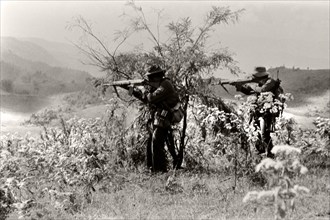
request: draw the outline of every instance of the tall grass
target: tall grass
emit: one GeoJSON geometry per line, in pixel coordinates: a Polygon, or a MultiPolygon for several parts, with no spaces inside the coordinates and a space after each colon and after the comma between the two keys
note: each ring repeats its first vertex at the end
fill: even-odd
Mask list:
{"type": "MultiPolygon", "coordinates": [[[[196,109],[191,109],[189,113],[191,117],[188,127],[188,137],[185,158],[185,169],[157,174],[151,173],[144,167],[145,149],[145,131],[135,124],[128,129],[124,122],[128,114],[127,107],[117,99],[111,99],[107,114],[102,118],[93,119],[75,118],[61,121],[61,127],[45,127],[39,138],[8,136],[1,137],[0,148],[0,189],[6,197],[1,197],[1,211],[2,218],[9,216],[14,219],[20,217],[27,219],[177,219],[268,219],[274,214],[267,208],[256,208],[251,204],[243,204],[242,199],[248,191],[263,190],[266,186],[262,176],[258,179],[250,171],[262,158],[254,153],[252,148],[242,149],[240,144],[246,142],[238,135],[244,121],[240,117],[200,106],[196,109]],[[197,113],[201,118],[194,117],[193,112],[197,113]],[[203,132],[206,127],[206,137],[203,132]],[[221,128],[223,132],[216,132],[221,128]]],[[[298,201],[293,219],[323,218],[327,216],[329,204],[328,196],[330,187],[328,183],[329,176],[324,166],[314,166],[306,177],[296,180],[297,184],[306,185],[310,190],[310,195],[298,201]]],[[[299,146],[303,156],[307,158],[311,148],[321,152],[323,158],[329,159],[326,146],[313,144],[318,143],[327,143],[328,120],[319,120],[317,129],[314,130],[316,140],[307,145],[300,145],[310,137],[301,135],[294,129],[290,133],[284,129],[278,133],[278,140],[289,140],[291,144],[299,146]]],[[[253,134],[249,138],[253,141],[253,134]]]]}

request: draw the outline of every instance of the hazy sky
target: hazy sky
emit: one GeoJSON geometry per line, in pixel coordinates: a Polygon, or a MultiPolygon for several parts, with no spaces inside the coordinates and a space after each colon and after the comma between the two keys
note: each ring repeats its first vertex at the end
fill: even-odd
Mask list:
{"type": "MultiPolygon", "coordinates": [[[[152,25],[156,20],[154,9],[164,9],[162,23],[166,24],[182,17],[190,17],[196,26],[201,23],[203,17],[212,5],[219,6],[228,6],[234,10],[245,8],[245,10],[237,24],[219,26],[210,40],[210,45],[215,46],[228,47],[235,55],[234,57],[243,71],[251,72],[255,66],[263,65],[268,68],[283,65],[289,67],[293,66],[303,68],[320,69],[329,68],[329,0],[324,1],[179,1],[136,1],[136,4],[142,6],[147,18],[152,25]]],[[[129,15],[131,11],[125,5],[126,1],[7,1],[1,0],[1,36],[26,37],[36,37],[59,42],[78,41],[79,33],[67,30],[66,26],[71,22],[73,17],[80,15],[92,22],[96,32],[105,39],[112,40],[114,31],[124,28],[127,23],[120,16],[124,12],[129,15]]],[[[144,39],[133,39],[142,43],[144,39]]]]}

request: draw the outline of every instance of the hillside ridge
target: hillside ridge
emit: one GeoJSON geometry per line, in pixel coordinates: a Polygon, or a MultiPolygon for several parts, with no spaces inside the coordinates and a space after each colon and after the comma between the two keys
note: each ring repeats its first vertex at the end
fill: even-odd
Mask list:
{"type": "Polygon", "coordinates": [[[1,54],[11,52],[19,56],[24,59],[38,62],[38,61],[46,63],[52,66],[56,66],[65,68],[69,68],[88,72],[94,76],[102,75],[99,70],[95,66],[83,64],[86,63],[86,56],[76,47],[72,43],[58,42],[49,41],[44,39],[38,38],[23,38],[5,37],[1,37],[1,54]]]}
{"type": "Polygon", "coordinates": [[[50,95],[65,92],[71,92],[81,90],[86,86],[86,81],[93,76],[88,71],[75,69],[69,66],[57,65],[59,63],[55,57],[42,47],[30,42],[17,40],[17,39],[8,37],[4,38],[2,36],[1,41],[1,82],[0,87],[2,94],[5,92],[26,95],[50,95]]]}
{"type": "Polygon", "coordinates": [[[7,53],[11,53],[15,54],[20,57],[34,61],[47,63],[47,64],[56,66],[60,65],[60,62],[51,54],[44,48],[32,42],[19,40],[13,37],[1,37],[1,59],[3,59],[2,57],[7,53]]]}

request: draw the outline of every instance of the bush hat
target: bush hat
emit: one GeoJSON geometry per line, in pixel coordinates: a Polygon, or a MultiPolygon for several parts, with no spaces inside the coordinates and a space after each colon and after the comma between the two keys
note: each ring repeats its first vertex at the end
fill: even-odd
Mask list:
{"type": "Polygon", "coordinates": [[[267,72],[265,67],[256,67],[255,69],[256,73],[252,74],[253,77],[259,79],[267,78],[269,77],[269,73],[267,72]]]}
{"type": "Polygon", "coordinates": [[[161,69],[159,66],[151,66],[149,69],[147,74],[146,75],[149,79],[154,78],[160,78],[164,76],[166,71],[166,70],[161,69]]]}

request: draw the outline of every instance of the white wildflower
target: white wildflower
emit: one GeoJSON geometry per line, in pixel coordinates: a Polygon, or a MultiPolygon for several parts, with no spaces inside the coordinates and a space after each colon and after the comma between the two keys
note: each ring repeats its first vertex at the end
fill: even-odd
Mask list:
{"type": "Polygon", "coordinates": [[[0,157],[3,159],[9,158],[11,155],[11,153],[7,150],[2,150],[0,154],[0,157]]]}
{"type": "Polygon", "coordinates": [[[232,128],[231,124],[230,123],[226,123],[225,126],[226,129],[231,130],[232,128]]]}
{"type": "Polygon", "coordinates": [[[251,191],[247,193],[243,199],[243,203],[254,201],[257,201],[259,192],[257,191],[251,191]]]}
{"type": "Polygon", "coordinates": [[[301,167],[301,165],[298,159],[295,159],[292,163],[292,165],[291,165],[293,169],[297,169],[297,168],[301,167]]]}
{"type": "Polygon", "coordinates": [[[283,169],[284,167],[283,163],[280,161],[276,161],[275,166],[274,164],[274,169],[277,170],[283,169]]]}
{"type": "Polygon", "coordinates": [[[311,191],[309,189],[303,186],[295,185],[293,189],[298,193],[301,193],[299,194],[304,193],[308,193],[311,191]]]}
{"type": "Polygon", "coordinates": [[[279,108],[275,106],[274,105],[270,111],[272,113],[277,113],[279,110],[279,108]]]}
{"type": "Polygon", "coordinates": [[[274,199],[275,192],[273,190],[271,191],[260,191],[258,195],[258,200],[270,200],[274,199]]]}
{"type": "Polygon", "coordinates": [[[300,173],[304,175],[305,174],[309,171],[308,170],[305,166],[301,166],[300,173]]]}
{"type": "Polygon", "coordinates": [[[15,178],[13,177],[11,178],[7,178],[6,182],[5,183],[6,186],[17,186],[17,182],[15,178]]]}
{"type": "Polygon", "coordinates": [[[270,109],[272,107],[271,103],[268,103],[268,102],[264,104],[263,108],[266,109],[270,109]]]}
{"type": "Polygon", "coordinates": [[[256,167],[256,172],[258,172],[262,169],[266,169],[266,170],[270,168],[271,167],[275,167],[276,165],[276,161],[272,160],[274,159],[268,158],[266,158],[262,160],[256,167]]]}
{"type": "Polygon", "coordinates": [[[271,152],[276,155],[277,154],[284,153],[285,155],[289,155],[293,153],[301,154],[301,150],[297,148],[287,145],[277,145],[275,146],[274,147],[271,152]]]}
{"type": "Polygon", "coordinates": [[[255,96],[249,96],[247,99],[248,102],[255,102],[257,99],[257,97],[255,96]]]}
{"type": "Polygon", "coordinates": [[[243,100],[242,95],[238,94],[239,95],[235,95],[235,99],[239,100],[243,100]]]}
{"type": "Polygon", "coordinates": [[[242,110],[238,109],[237,112],[238,115],[242,115],[244,112],[242,110]]]}

